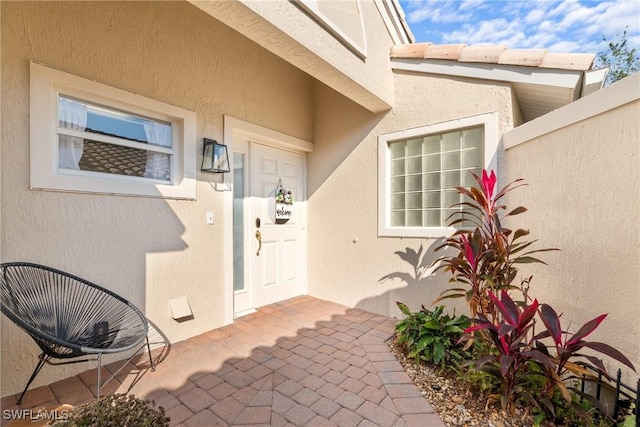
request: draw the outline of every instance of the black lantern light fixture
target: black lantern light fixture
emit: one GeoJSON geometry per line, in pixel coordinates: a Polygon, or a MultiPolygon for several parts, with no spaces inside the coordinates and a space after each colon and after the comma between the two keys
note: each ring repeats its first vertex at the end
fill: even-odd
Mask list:
{"type": "Polygon", "coordinates": [[[226,173],[230,172],[230,167],[227,146],[211,139],[204,138],[203,151],[203,159],[201,169],[203,171],[218,173],[226,173]]]}

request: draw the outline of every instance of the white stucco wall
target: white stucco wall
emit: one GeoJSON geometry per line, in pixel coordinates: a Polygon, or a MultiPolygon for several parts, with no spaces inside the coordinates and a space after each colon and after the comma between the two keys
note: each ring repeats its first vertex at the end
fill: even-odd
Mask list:
{"type": "MultiPolygon", "coordinates": [[[[552,247],[561,250],[540,255],[549,265],[528,265],[521,268],[533,275],[531,295],[554,307],[558,313],[563,313],[563,325],[574,332],[583,324],[601,314],[608,313],[608,317],[588,339],[605,342],[621,350],[640,369],[640,323],[638,316],[640,297],[640,72],[632,76],[515,130],[505,137],[505,162],[506,180],[524,178],[528,185],[510,194],[509,204],[514,207],[522,205],[530,209],[525,218],[514,217],[512,225],[531,230],[531,237],[539,240],[537,248],[552,247]]],[[[634,384],[637,374],[625,377],[627,383],[634,384]]]]}
{"type": "MultiPolygon", "coordinates": [[[[429,307],[446,287],[449,276],[440,272],[421,283],[404,283],[398,280],[379,283],[380,278],[392,272],[412,272],[412,267],[393,253],[408,247],[417,250],[421,244],[430,251],[429,260],[435,260],[433,239],[379,238],[377,234],[377,203],[378,199],[377,178],[377,136],[386,133],[491,112],[498,112],[499,134],[513,128],[514,107],[510,85],[462,78],[448,78],[399,72],[395,76],[395,106],[392,112],[375,116],[366,113],[362,108],[321,85],[316,86],[318,105],[315,114],[314,150],[309,156],[309,293],[314,296],[386,315],[400,315],[395,303],[401,300],[417,310],[422,303],[429,307]]],[[[456,307],[455,300],[449,300],[446,305],[456,307]]],[[[465,307],[458,304],[458,313],[465,307]]]]}
{"type": "MultiPolygon", "coordinates": [[[[312,78],[185,2],[2,2],[2,119],[2,178],[1,235],[2,261],[32,261],[65,270],[112,289],[138,305],[152,322],[173,342],[223,325],[224,293],[230,291],[223,282],[223,246],[223,216],[221,176],[198,172],[197,202],[101,195],[29,191],[29,60],[197,112],[197,152],[185,153],[196,157],[199,170],[203,136],[223,141],[223,114],[308,140],[313,136],[312,78]],[[169,318],[169,298],[187,295],[195,319],[180,324],[169,318]],[[213,212],[215,225],[206,225],[205,212],[213,212]]],[[[36,361],[37,346],[2,315],[2,346],[1,395],[21,391],[36,361]]],[[[46,384],[95,365],[84,365],[61,368],[44,368],[34,385],[46,384]]]]}

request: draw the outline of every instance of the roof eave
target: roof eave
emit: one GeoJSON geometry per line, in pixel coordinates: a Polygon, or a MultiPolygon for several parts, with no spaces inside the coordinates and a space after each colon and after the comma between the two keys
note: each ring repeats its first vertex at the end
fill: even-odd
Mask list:
{"type": "Polygon", "coordinates": [[[394,70],[412,71],[420,73],[445,75],[515,83],[539,84],[567,88],[576,88],[579,80],[582,75],[582,71],[572,70],[563,70],[544,68],[484,63],[465,63],[447,60],[394,58],[391,62],[394,70]]]}
{"type": "Polygon", "coordinates": [[[486,63],[459,62],[448,60],[395,58],[391,61],[393,70],[400,70],[426,74],[431,74],[506,82],[511,83],[521,104],[525,121],[529,121],[580,98],[586,94],[583,88],[584,82],[589,81],[586,87],[594,88],[603,77],[601,73],[592,75],[586,80],[584,71],[486,63]],[[523,92],[525,88],[530,94],[532,90],[540,93],[554,91],[559,95],[552,100],[545,101],[542,95],[531,101],[536,105],[528,105],[529,100],[523,92]]]}

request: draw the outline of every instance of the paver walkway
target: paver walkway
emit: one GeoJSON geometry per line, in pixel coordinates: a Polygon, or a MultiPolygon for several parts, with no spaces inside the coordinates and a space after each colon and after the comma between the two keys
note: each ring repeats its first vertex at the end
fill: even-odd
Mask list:
{"type": "MultiPolygon", "coordinates": [[[[173,426],[220,426],[231,425],[298,426],[405,426],[436,427],[444,425],[390,351],[385,342],[393,333],[394,319],[304,296],[261,308],[257,312],[238,319],[232,324],[175,344],[153,372],[147,369],[148,361],[141,357],[113,381],[103,388],[103,392],[127,392],[155,402],[165,408],[173,426]]],[[[76,405],[92,400],[95,392],[96,369],[74,377],[31,390],[26,394],[22,409],[52,403],[68,403],[76,405]]],[[[2,398],[2,409],[16,409],[14,396],[2,398]]],[[[113,368],[114,364],[106,366],[105,371],[113,368]]]]}

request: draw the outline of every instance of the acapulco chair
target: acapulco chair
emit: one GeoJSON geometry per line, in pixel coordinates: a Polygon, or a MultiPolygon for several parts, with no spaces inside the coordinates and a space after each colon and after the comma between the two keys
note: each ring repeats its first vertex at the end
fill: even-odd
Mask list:
{"type": "Polygon", "coordinates": [[[141,311],[127,300],[111,291],[76,276],[50,267],[30,263],[14,262],[0,264],[1,310],[8,318],[30,335],[42,351],[38,363],[16,403],[20,404],[28,388],[45,364],[60,365],[90,361],[98,361],[97,380],[97,397],[100,398],[100,387],[114,378],[118,371],[101,384],[102,355],[135,350],[129,361],[146,345],[149,355],[151,370],[156,369],[152,360],[148,337],[148,323],[141,311]]]}

